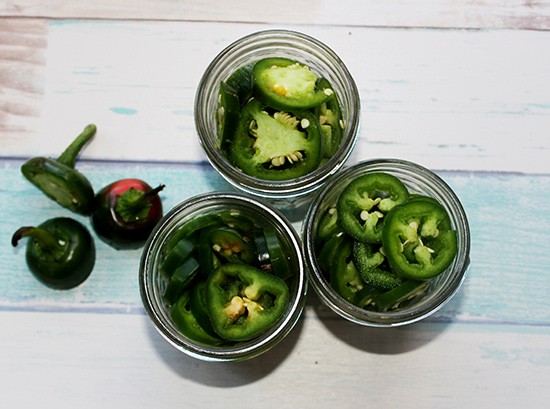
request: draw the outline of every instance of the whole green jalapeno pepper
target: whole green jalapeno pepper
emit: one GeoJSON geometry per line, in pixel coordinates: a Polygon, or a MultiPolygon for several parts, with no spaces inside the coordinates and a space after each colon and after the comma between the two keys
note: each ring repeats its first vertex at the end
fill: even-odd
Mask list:
{"type": "Polygon", "coordinates": [[[91,213],[93,209],[94,195],[93,187],[87,178],[75,168],[75,163],[79,153],[87,142],[93,137],[96,132],[96,125],[90,124],[84,130],[59,157],[57,160],[43,157],[35,157],[28,160],[22,165],[21,170],[25,178],[38,188],[51,199],[55,201],[62,206],[76,213],[84,215],[91,213]]]}
{"type": "Polygon", "coordinates": [[[457,244],[456,231],[452,229],[450,218],[444,207],[435,201],[418,198],[404,203],[394,208],[390,213],[384,226],[383,241],[383,247],[391,267],[398,274],[403,277],[418,280],[423,280],[431,278],[443,272],[452,262],[457,252],[457,244]]]}
{"type": "Polygon", "coordinates": [[[233,341],[243,341],[251,339],[267,331],[284,315],[290,300],[289,288],[285,282],[278,277],[245,264],[225,264],[216,269],[210,274],[206,283],[206,300],[208,311],[213,328],[221,338],[233,341]]]}
{"type": "Polygon", "coordinates": [[[385,216],[394,206],[407,200],[409,193],[405,185],[395,176],[385,173],[370,173],[359,177],[351,182],[340,195],[337,202],[337,210],[339,222],[344,231],[357,241],[369,243],[381,243],[385,216]]]}
{"type": "Polygon", "coordinates": [[[257,99],[251,99],[243,108],[234,138],[230,146],[232,163],[245,173],[251,176],[266,180],[287,180],[302,176],[316,169],[319,165],[323,157],[324,141],[317,118],[312,112],[304,111],[297,113],[282,112],[278,111],[271,113],[263,107],[257,99]]]}
{"type": "Polygon", "coordinates": [[[17,230],[12,237],[12,244],[14,248],[22,238],[28,237],[26,252],[26,261],[30,270],[37,279],[48,287],[61,290],[74,288],[84,282],[92,272],[96,256],[94,240],[88,230],[79,222],[70,218],[60,217],[48,220],[37,227],[26,226],[17,230]]]}

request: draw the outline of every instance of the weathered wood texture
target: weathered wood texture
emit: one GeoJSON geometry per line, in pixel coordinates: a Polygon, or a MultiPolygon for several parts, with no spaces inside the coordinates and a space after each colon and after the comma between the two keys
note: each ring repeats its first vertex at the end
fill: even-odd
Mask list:
{"type": "MultiPolygon", "coordinates": [[[[547,160],[550,122],[550,79],[547,74],[550,67],[550,32],[530,31],[470,31],[412,30],[330,27],[308,27],[306,32],[325,42],[339,54],[352,73],[359,88],[362,106],[362,127],[354,158],[399,157],[419,162],[431,168],[549,173],[550,164],[547,160]]],[[[7,67],[0,83],[3,110],[0,128],[4,155],[20,158],[38,154],[55,155],[86,124],[93,121],[98,125],[97,141],[83,153],[83,158],[144,161],[193,162],[204,160],[194,129],[193,107],[196,85],[209,62],[221,49],[237,38],[266,27],[246,24],[224,24],[221,32],[216,23],[86,22],[51,23],[47,29],[28,21],[16,22],[10,20],[6,27],[8,38],[25,38],[25,33],[34,28],[31,44],[21,46],[21,56],[32,55],[41,62],[47,57],[46,65],[33,65],[25,72],[29,64],[23,56],[2,63],[7,67]],[[157,140],[160,135],[163,143],[148,144],[145,150],[139,141],[157,140]]]]}
{"type": "Polygon", "coordinates": [[[0,4],[0,16],[39,17],[69,19],[76,18],[160,20],[235,22],[278,24],[301,24],[327,26],[328,25],[354,27],[358,26],[436,28],[501,28],[546,30],[550,28],[550,2],[546,0],[542,1],[520,0],[427,0],[413,1],[391,0],[381,1],[371,0],[309,1],[282,0],[277,2],[249,0],[189,0],[183,1],[161,0],[121,0],[113,1],[99,0],[90,2],[54,0],[39,2],[31,0],[13,0],[0,4]]]}
{"type": "Polygon", "coordinates": [[[436,408],[546,408],[548,400],[547,384],[550,380],[550,258],[547,248],[550,237],[550,137],[550,1],[377,1],[305,2],[216,1],[122,0],[83,2],[14,0],[0,3],[0,215],[0,326],[0,378],[2,407],[111,408],[185,407],[326,408],[389,407],[436,408]],[[16,228],[60,215],[75,217],[90,228],[89,219],[68,213],[22,179],[19,168],[25,159],[33,155],[57,156],[88,122],[97,123],[99,131],[76,165],[98,189],[119,178],[134,177],[167,185],[161,196],[166,210],[187,198],[203,192],[231,189],[206,161],[198,143],[193,122],[193,95],[204,68],[223,47],[240,37],[258,30],[283,27],[305,32],[326,43],[342,57],[358,84],[362,105],[362,126],[359,141],[349,163],[377,157],[401,157],[434,169],[458,194],[468,215],[472,235],[471,268],[459,293],[441,310],[423,322],[393,330],[357,327],[332,314],[311,291],[302,317],[290,335],[274,349],[253,360],[227,365],[204,363],[176,351],[156,333],[144,313],[139,296],[137,276],[140,251],[115,251],[96,238],[98,256],[94,272],[82,286],[67,292],[49,290],[35,281],[26,268],[23,249],[8,245],[16,228]]]}

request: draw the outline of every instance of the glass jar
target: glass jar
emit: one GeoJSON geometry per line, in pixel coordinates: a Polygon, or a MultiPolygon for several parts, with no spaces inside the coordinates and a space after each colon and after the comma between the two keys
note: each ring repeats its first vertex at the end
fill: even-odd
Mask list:
{"type": "Polygon", "coordinates": [[[357,87],[351,75],[342,61],[330,48],[312,37],[297,32],[285,30],[267,30],[248,35],[234,42],[218,54],[206,69],[199,83],[195,98],[194,114],[196,127],[201,145],[210,163],[226,180],[239,190],[264,199],[280,208],[293,208],[308,202],[312,197],[311,193],[321,186],[327,179],[342,167],[350,155],[356,143],[360,122],[360,100],[357,87]],[[266,57],[282,57],[292,59],[306,65],[319,76],[324,77],[330,81],[336,92],[341,108],[345,127],[342,141],[336,153],[327,162],[311,173],[294,179],[283,181],[262,180],[248,175],[235,168],[221,152],[218,141],[216,115],[220,83],[226,80],[235,70],[266,57]]]}
{"type": "Polygon", "coordinates": [[[307,279],[299,237],[291,225],[278,210],[242,194],[217,192],[199,195],[182,202],[165,215],[153,231],[144,248],[140,263],[139,281],[141,297],[145,310],[156,329],[170,344],[193,357],[208,361],[233,361],[251,358],[268,350],[284,338],[291,330],[299,318],[304,306],[307,287],[307,279]],[[163,300],[164,289],[167,281],[160,273],[160,268],[171,240],[183,226],[201,216],[216,215],[226,211],[237,212],[264,227],[270,227],[274,229],[293,275],[288,281],[290,292],[290,302],[282,318],[267,332],[249,341],[236,342],[230,345],[214,346],[199,343],[183,335],[177,328],[170,316],[169,307],[163,300]]]}
{"type": "Polygon", "coordinates": [[[328,182],[324,186],[313,201],[306,215],[303,227],[303,242],[310,282],[323,302],[337,314],[357,324],[376,327],[389,327],[407,324],[420,320],[434,313],[447,303],[458,290],[469,267],[470,237],[469,227],[466,214],[458,198],[452,190],[441,178],[431,171],[419,165],[402,160],[380,159],[361,162],[347,168],[340,172],[328,182]],[[346,301],[334,291],[320,269],[317,257],[320,243],[316,238],[316,233],[321,217],[330,207],[334,206],[345,187],[356,178],[371,172],[382,172],[390,174],[401,180],[411,193],[426,195],[437,199],[449,213],[453,229],[457,231],[457,241],[458,251],[451,265],[442,273],[431,280],[427,289],[405,306],[384,312],[378,312],[360,308],[346,301]]]}

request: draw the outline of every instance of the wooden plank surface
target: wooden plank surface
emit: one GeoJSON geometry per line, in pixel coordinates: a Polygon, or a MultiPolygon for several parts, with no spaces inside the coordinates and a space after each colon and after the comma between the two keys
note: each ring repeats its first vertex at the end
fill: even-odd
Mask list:
{"type": "Polygon", "coordinates": [[[392,27],[471,28],[502,28],[546,30],[550,28],[550,2],[546,0],[535,1],[527,0],[422,0],[416,1],[388,0],[384,1],[370,0],[312,1],[281,0],[275,4],[268,1],[244,0],[190,0],[182,1],[160,0],[119,0],[115,1],[99,0],[88,2],[68,2],[61,0],[50,0],[46,2],[38,2],[31,0],[11,0],[0,4],[0,15],[22,17],[115,19],[204,21],[260,23],[284,25],[293,24],[328,25],[354,27],[361,26],[392,27]]]}
{"type": "MultiPolygon", "coordinates": [[[[362,106],[362,125],[360,139],[354,154],[354,158],[393,157],[406,158],[436,169],[494,170],[545,173],[550,171],[548,157],[550,118],[550,56],[550,32],[528,31],[440,31],[331,27],[307,27],[306,32],[324,41],[338,53],[348,66],[359,88],[362,106]]],[[[34,89],[32,94],[21,86],[19,66],[29,65],[23,60],[6,62],[12,67],[2,81],[4,90],[24,100],[22,112],[5,111],[3,124],[0,128],[5,156],[21,158],[36,155],[55,155],[88,122],[96,122],[99,130],[96,140],[83,152],[83,158],[119,160],[190,162],[204,159],[196,137],[193,119],[193,106],[195,90],[203,71],[214,56],[235,39],[266,27],[246,24],[224,24],[224,32],[216,32],[216,23],[92,22],[52,22],[44,33],[47,37],[47,66],[25,74],[43,87],[43,93],[34,89]],[[149,144],[145,150],[135,139],[157,140],[160,135],[163,143],[149,144]]],[[[17,38],[28,29],[28,21],[21,24],[11,22],[7,27],[17,38]]]]}
{"type": "Polygon", "coordinates": [[[0,215],[0,326],[1,407],[110,408],[146,408],[178,405],[187,408],[253,406],[259,408],[407,407],[418,408],[546,408],[549,396],[546,385],[550,380],[550,256],[547,250],[550,233],[550,78],[550,1],[351,1],[334,2],[282,1],[276,4],[246,0],[187,1],[105,0],[82,2],[14,0],[0,3],[0,215]],[[49,290],[35,281],[25,267],[23,249],[8,245],[16,228],[60,215],[74,217],[90,227],[89,221],[58,207],[22,178],[19,167],[30,155],[57,156],[88,122],[97,123],[99,131],[76,164],[97,189],[119,178],[134,177],[168,185],[161,195],[166,209],[198,193],[231,188],[208,164],[198,144],[193,122],[193,95],[204,68],[223,47],[242,36],[258,30],[283,27],[305,32],[326,43],[342,57],[358,84],[362,106],[362,124],[359,141],[349,163],[377,157],[401,157],[435,170],[458,194],[468,215],[472,236],[471,267],[459,293],[441,310],[421,323],[390,330],[357,327],[334,315],[311,290],[304,313],[292,333],[274,349],[251,361],[229,364],[204,363],[176,351],[153,329],[141,306],[137,278],[140,250],[117,252],[97,239],[98,258],[93,273],[82,286],[67,292],[49,290]]]}

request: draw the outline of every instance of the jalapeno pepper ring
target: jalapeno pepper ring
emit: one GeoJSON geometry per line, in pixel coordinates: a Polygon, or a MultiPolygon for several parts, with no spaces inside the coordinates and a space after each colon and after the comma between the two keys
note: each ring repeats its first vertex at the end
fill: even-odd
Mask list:
{"type": "Polygon", "coordinates": [[[267,112],[257,99],[252,99],[243,107],[235,136],[230,146],[232,162],[245,173],[256,178],[267,180],[288,180],[302,176],[316,169],[319,165],[323,156],[324,141],[317,118],[312,112],[306,111],[297,113],[281,112],[267,112]]]}
{"type": "Polygon", "coordinates": [[[452,263],[457,252],[457,242],[456,231],[452,229],[450,218],[444,207],[434,201],[418,198],[407,202],[395,207],[390,213],[384,226],[383,241],[383,247],[391,267],[395,272],[403,277],[418,280],[425,280],[436,276],[444,271],[452,263]]]}
{"type": "Polygon", "coordinates": [[[380,243],[382,239],[382,233],[384,222],[384,216],[395,206],[406,201],[409,195],[407,188],[399,179],[392,175],[384,173],[368,173],[354,180],[344,189],[337,202],[337,210],[340,225],[346,233],[358,241],[369,243],[380,243]]]}
{"type": "Polygon", "coordinates": [[[317,106],[329,100],[334,93],[328,82],[321,84],[324,87],[318,87],[318,83],[319,77],[306,66],[294,60],[285,58],[278,58],[266,58],[257,62],[252,70],[254,92],[265,104],[277,109],[294,111],[299,110],[306,110],[317,106]]]}
{"type": "Polygon", "coordinates": [[[217,268],[210,274],[206,283],[206,303],[213,328],[219,336],[227,340],[238,341],[243,341],[251,339],[265,332],[275,324],[284,314],[289,303],[290,296],[287,284],[280,278],[245,264],[226,264],[217,268]]]}

